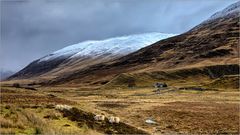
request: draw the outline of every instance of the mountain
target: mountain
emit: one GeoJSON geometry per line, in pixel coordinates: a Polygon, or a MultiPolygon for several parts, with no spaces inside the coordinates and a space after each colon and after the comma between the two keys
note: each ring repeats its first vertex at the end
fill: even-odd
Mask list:
{"type": "Polygon", "coordinates": [[[239,14],[239,12],[240,2],[237,2],[233,4],[224,9],[223,10],[216,13],[210,17],[207,21],[214,20],[220,18],[224,18],[228,16],[234,15],[235,14],[239,14]]]}
{"type": "Polygon", "coordinates": [[[12,71],[0,70],[0,80],[3,80],[14,74],[14,72],[12,71]]]}
{"type": "MultiPolygon", "coordinates": [[[[206,76],[209,78],[214,78],[229,75],[239,74],[239,53],[238,49],[239,37],[239,2],[238,2],[218,12],[205,21],[188,31],[182,34],[161,40],[157,39],[151,42],[147,42],[148,46],[141,42],[136,42],[135,39],[142,40],[133,36],[129,36],[122,38],[125,40],[116,40],[116,38],[102,41],[89,41],[85,42],[84,50],[76,45],[68,47],[35,61],[19,72],[8,79],[18,79],[39,76],[48,77],[40,84],[47,85],[101,85],[119,82],[125,82],[130,79],[140,80],[140,84],[147,80],[170,80],[185,79],[194,76],[200,81],[199,76],[206,76]],[[133,38],[136,46],[143,44],[136,49],[131,49],[133,41],[126,41],[133,38]],[[91,42],[103,45],[99,49],[99,45],[92,47],[91,42]],[[120,49],[119,46],[115,47],[117,43],[125,47],[120,49]],[[91,54],[90,57],[83,52],[88,49],[87,54],[91,54]],[[108,42],[112,43],[107,45],[108,42]]],[[[151,39],[151,37],[144,36],[144,41],[147,39],[151,39]]]]}
{"type": "Polygon", "coordinates": [[[48,79],[52,78],[82,69],[89,66],[115,59],[121,57],[138,50],[144,47],[154,43],[162,39],[174,36],[175,34],[151,33],[146,33],[144,34],[140,34],[118,37],[112,38],[104,40],[96,41],[87,41],[79,43],[74,45],[68,46],[60,50],[54,52],[29,64],[29,65],[22,70],[10,77],[9,79],[30,78],[35,78],[33,77],[42,78],[48,78],[48,79]]]}
{"type": "Polygon", "coordinates": [[[181,76],[185,77],[199,75],[207,76],[211,78],[218,77],[225,75],[239,74],[239,53],[238,49],[239,45],[239,16],[240,2],[238,2],[218,12],[205,21],[183,34],[162,40],[123,57],[106,62],[90,66],[73,73],[62,76],[59,76],[53,80],[44,83],[53,85],[66,84],[71,85],[84,84],[104,84],[113,80],[122,76],[123,73],[129,74],[130,78],[134,75],[138,78],[143,76],[143,74],[147,74],[147,78],[159,79],[164,79],[168,78],[175,79],[181,76]]]}
{"type": "Polygon", "coordinates": [[[121,55],[125,55],[140,49],[155,42],[169,37],[174,36],[174,34],[153,33],[148,33],[146,34],[132,35],[128,36],[118,37],[108,39],[100,41],[87,41],[66,47],[62,49],[52,53],[38,60],[38,62],[48,61],[51,60],[59,58],[66,58],[70,59],[82,57],[89,57],[87,56],[94,57],[98,57],[106,55],[106,54],[110,56],[121,55]]]}

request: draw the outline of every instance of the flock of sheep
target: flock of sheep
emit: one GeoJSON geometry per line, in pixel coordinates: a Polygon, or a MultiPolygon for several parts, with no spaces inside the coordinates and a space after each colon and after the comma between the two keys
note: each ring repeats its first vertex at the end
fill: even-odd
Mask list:
{"type": "Polygon", "coordinates": [[[68,105],[57,105],[56,104],[55,109],[62,111],[65,109],[68,110],[72,109],[72,107],[68,105]]]}
{"type": "MultiPolygon", "coordinates": [[[[120,118],[118,117],[116,117],[110,116],[108,119],[109,122],[112,123],[119,123],[120,122],[120,118]]],[[[104,121],[105,120],[105,116],[103,115],[95,115],[94,119],[97,121],[104,121]]]]}
{"type": "MultiPolygon", "coordinates": [[[[68,110],[72,109],[72,107],[67,105],[57,105],[54,107],[58,110],[62,110],[61,111],[65,109],[68,110]]],[[[119,117],[115,117],[111,116],[108,118],[109,123],[119,123],[120,122],[120,118],[119,117]]],[[[99,121],[104,121],[105,120],[105,116],[103,115],[95,115],[94,118],[94,120],[99,121]]]]}

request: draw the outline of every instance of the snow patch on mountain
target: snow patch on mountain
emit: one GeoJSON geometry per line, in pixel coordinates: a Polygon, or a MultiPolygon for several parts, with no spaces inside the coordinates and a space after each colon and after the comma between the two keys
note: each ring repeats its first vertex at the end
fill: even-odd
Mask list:
{"type": "Polygon", "coordinates": [[[69,46],[54,52],[38,60],[40,61],[37,62],[41,62],[63,57],[64,58],[70,58],[68,59],[84,56],[96,57],[99,56],[106,54],[119,55],[125,55],[131,53],[156,42],[176,35],[176,34],[153,33],[152,33],[148,33],[144,34],[140,34],[125,36],[112,38],[104,40],[94,41],[90,41],[80,42],[80,43],[69,46]]]}
{"type": "Polygon", "coordinates": [[[239,1],[235,3],[220,11],[212,15],[207,21],[213,20],[219,18],[227,16],[233,13],[238,13],[239,15],[240,11],[240,1],[239,1]]]}

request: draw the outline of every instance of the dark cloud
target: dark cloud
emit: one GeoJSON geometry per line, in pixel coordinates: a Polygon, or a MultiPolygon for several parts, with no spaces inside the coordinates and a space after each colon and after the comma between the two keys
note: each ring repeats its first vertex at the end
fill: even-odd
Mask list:
{"type": "Polygon", "coordinates": [[[5,69],[18,70],[22,68],[32,61],[47,54],[66,46],[86,40],[97,40],[122,35],[149,32],[178,33],[184,32],[204,20],[217,11],[222,9],[230,4],[235,2],[237,0],[1,0],[1,50],[0,54],[1,62],[1,67],[5,69]]]}

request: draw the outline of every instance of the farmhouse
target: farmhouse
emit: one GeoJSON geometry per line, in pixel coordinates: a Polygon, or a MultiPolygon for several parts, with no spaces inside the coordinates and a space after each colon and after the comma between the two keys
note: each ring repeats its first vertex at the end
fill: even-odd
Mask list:
{"type": "Polygon", "coordinates": [[[167,84],[163,82],[157,82],[157,84],[156,82],[154,86],[157,88],[163,88],[167,87],[167,84]]]}

